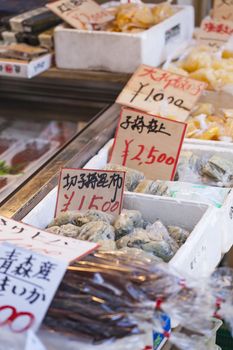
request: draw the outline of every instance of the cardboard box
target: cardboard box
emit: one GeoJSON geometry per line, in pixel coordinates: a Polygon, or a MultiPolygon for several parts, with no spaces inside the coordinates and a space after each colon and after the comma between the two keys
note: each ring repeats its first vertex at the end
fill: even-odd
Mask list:
{"type": "MultiPolygon", "coordinates": [[[[55,41],[56,63],[58,68],[78,69],[102,70],[115,72],[132,73],[141,63],[153,66],[158,66],[180,45],[184,42],[191,39],[194,28],[194,11],[192,6],[173,6],[177,11],[173,16],[143,32],[137,33],[121,33],[98,31],[84,31],[65,27],[64,25],[58,26],[55,31],[55,41]]],[[[108,4],[117,5],[116,1],[108,4]]]]}
{"type": "Polygon", "coordinates": [[[47,70],[51,67],[52,59],[52,55],[50,54],[46,54],[29,62],[11,59],[6,59],[0,58],[0,76],[14,77],[25,78],[31,78],[47,70]]]}

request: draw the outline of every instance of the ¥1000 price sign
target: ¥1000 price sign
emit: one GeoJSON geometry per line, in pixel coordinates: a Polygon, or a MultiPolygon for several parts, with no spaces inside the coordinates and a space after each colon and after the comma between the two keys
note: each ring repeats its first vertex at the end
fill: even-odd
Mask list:
{"type": "Polygon", "coordinates": [[[111,158],[112,163],[120,164],[144,172],[146,178],[154,180],[172,180],[174,177],[177,164],[186,129],[186,125],[187,124],[152,115],[128,108],[123,108],[121,114],[119,123],[114,142],[111,158]]]}
{"type": "Polygon", "coordinates": [[[181,121],[185,121],[190,113],[194,105],[207,85],[208,84],[183,76],[179,75],[163,70],[149,66],[144,65],[140,65],[118,97],[116,102],[122,105],[138,109],[150,113],[170,118],[181,121]]]}
{"type": "Polygon", "coordinates": [[[62,168],[60,176],[59,184],[55,216],[56,216],[60,213],[70,210],[77,211],[84,211],[92,209],[110,213],[110,214],[115,215],[120,214],[122,205],[125,176],[125,172],[119,171],[100,170],[80,169],[74,169],[62,168]]]}

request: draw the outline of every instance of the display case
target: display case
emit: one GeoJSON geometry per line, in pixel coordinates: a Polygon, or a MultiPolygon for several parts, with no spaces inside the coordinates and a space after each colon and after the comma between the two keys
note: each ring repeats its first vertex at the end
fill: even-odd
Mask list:
{"type": "Polygon", "coordinates": [[[107,85],[107,76],[98,74],[90,75],[83,73],[59,72],[55,69],[30,81],[26,79],[0,78],[0,104],[1,108],[0,119],[0,205],[10,198],[12,194],[21,187],[64,149],[79,133],[83,128],[91,122],[95,115],[113,101],[124,81],[119,82],[119,77],[112,75],[107,85]]]}

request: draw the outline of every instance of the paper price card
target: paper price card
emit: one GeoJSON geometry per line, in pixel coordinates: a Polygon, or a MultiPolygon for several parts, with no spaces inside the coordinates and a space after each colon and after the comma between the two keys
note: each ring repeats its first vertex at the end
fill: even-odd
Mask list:
{"type": "Polygon", "coordinates": [[[205,83],[153,67],[144,65],[140,65],[123,90],[117,98],[116,102],[122,105],[142,110],[147,112],[181,121],[185,121],[195,103],[207,85],[205,83]]]}
{"type": "Polygon", "coordinates": [[[214,2],[214,6],[213,17],[217,19],[221,19],[229,21],[233,21],[233,0],[215,0],[214,2]]]}
{"type": "Polygon", "coordinates": [[[67,267],[67,263],[45,256],[5,243],[0,246],[0,293],[1,297],[0,310],[0,326],[4,326],[14,333],[22,333],[31,330],[37,331],[40,326],[58,287],[63,277],[67,267]]]}
{"type": "Polygon", "coordinates": [[[0,244],[7,241],[7,242],[29,250],[65,261],[70,262],[88,254],[98,248],[97,244],[85,241],[78,240],[67,237],[60,236],[47,232],[41,230],[28,225],[23,224],[7,218],[0,216],[0,244]]]}
{"type": "Polygon", "coordinates": [[[186,129],[186,124],[157,116],[150,115],[145,113],[128,108],[123,108],[121,114],[119,125],[116,134],[111,159],[112,163],[120,164],[135,169],[142,171],[148,179],[157,180],[173,180],[179,155],[183,141],[186,129]]]}
{"type": "Polygon", "coordinates": [[[205,44],[209,46],[214,50],[217,50],[224,44],[228,41],[230,37],[233,33],[233,22],[230,21],[220,20],[209,18],[207,18],[202,21],[200,30],[197,35],[197,39],[199,43],[205,44]]]}
{"type": "Polygon", "coordinates": [[[107,212],[113,215],[118,215],[121,211],[124,187],[125,176],[125,172],[119,171],[94,170],[86,169],[67,169],[65,168],[61,170],[58,193],[56,211],[56,216],[60,213],[68,210],[85,211],[91,209],[99,210],[105,212],[107,212]]]}
{"type": "Polygon", "coordinates": [[[99,4],[92,0],[60,0],[55,2],[47,4],[47,7],[58,16],[73,27],[77,29],[87,29],[84,24],[101,24],[109,21],[113,19],[112,15],[111,15],[99,5],[99,4]]]}

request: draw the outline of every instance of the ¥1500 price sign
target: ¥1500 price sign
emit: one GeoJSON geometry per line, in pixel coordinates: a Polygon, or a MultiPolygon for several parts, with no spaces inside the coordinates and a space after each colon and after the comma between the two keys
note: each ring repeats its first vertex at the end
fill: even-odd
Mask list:
{"type": "Polygon", "coordinates": [[[111,162],[122,165],[142,171],[148,179],[172,180],[174,177],[179,155],[183,141],[187,124],[152,115],[128,108],[123,108],[121,114],[119,125],[117,130],[111,157],[111,162]]]}
{"type": "Polygon", "coordinates": [[[61,170],[56,209],[55,216],[62,212],[65,212],[69,210],[80,211],[84,211],[92,209],[110,213],[113,215],[118,215],[121,211],[125,177],[125,172],[119,171],[98,170],[82,169],[70,169],[64,168],[61,170]]]}

